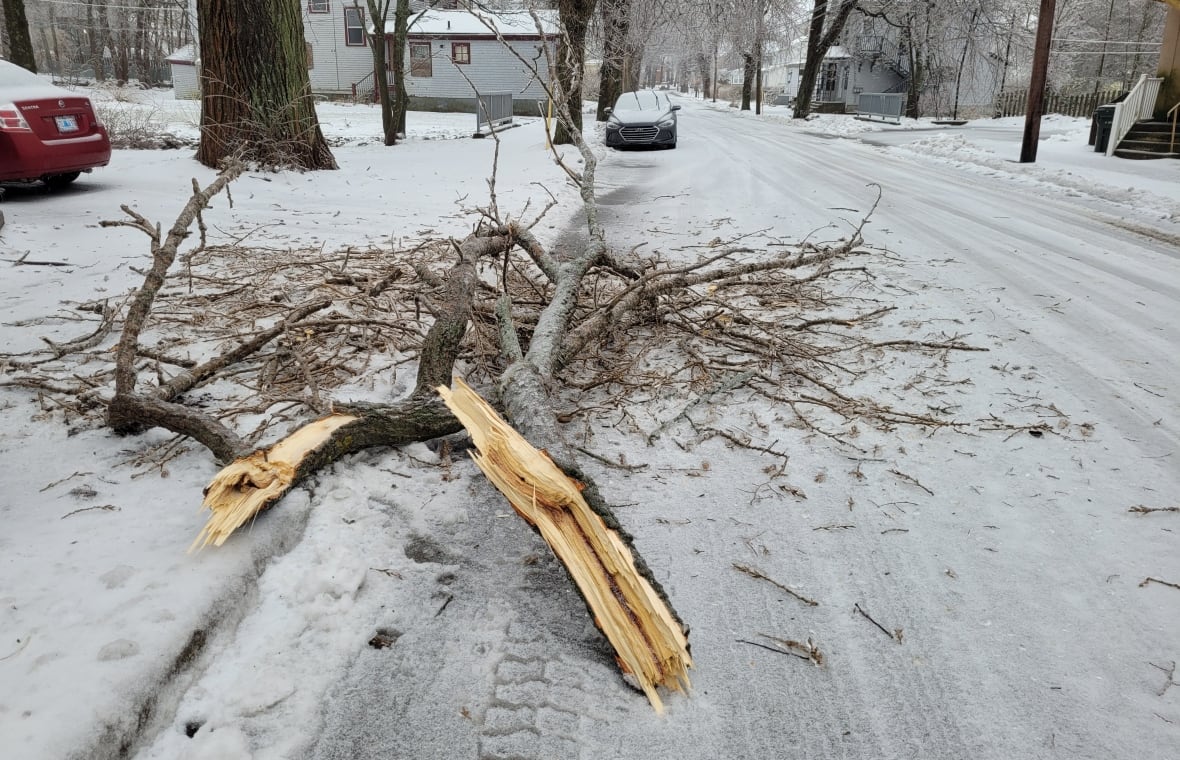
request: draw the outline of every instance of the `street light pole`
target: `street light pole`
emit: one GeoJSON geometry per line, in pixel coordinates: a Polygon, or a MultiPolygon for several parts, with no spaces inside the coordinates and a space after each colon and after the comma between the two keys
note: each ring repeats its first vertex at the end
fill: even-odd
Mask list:
{"type": "Polygon", "coordinates": [[[1027,103],[1027,108],[1020,163],[1034,163],[1036,159],[1041,119],[1043,112],[1048,63],[1051,45],[1056,0],[1041,0],[1032,70],[1027,103]]]}

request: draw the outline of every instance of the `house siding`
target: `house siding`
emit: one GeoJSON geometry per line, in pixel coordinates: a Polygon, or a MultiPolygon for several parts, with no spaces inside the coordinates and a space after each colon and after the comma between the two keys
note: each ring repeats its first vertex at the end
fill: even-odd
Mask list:
{"type": "MultiPolygon", "coordinates": [[[[503,43],[497,40],[465,39],[461,41],[471,44],[471,63],[462,66],[451,62],[451,39],[425,39],[411,37],[411,42],[428,42],[431,47],[433,63],[431,77],[406,77],[407,91],[411,98],[434,99],[449,101],[470,101],[474,111],[474,97],[472,86],[482,92],[512,92],[515,101],[543,101],[548,97],[542,84],[525,65],[505,45],[511,46],[525,60],[531,61],[538,57],[540,43],[536,41],[510,41],[503,43]],[[472,81],[468,83],[463,74],[472,81]]],[[[545,77],[547,65],[542,54],[536,64],[545,77]]],[[[408,45],[405,70],[409,71],[408,45]]],[[[529,113],[536,113],[535,106],[530,106],[529,113]]]]}
{"type": "Polygon", "coordinates": [[[200,98],[200,87],[198,79],[198,70],[194,62],[170,62],[172,77],[173,90],[175,99],[194,100],[200,98]]]}
{"type": "MultiPolygon", "coordinates": [[[[345,40],[344,5],[340,0],[331,0],[330,13],[310,13],[304,8],[304,23],[305,39],[313,47],[313,67],[308,71],[312,92],[320,94],[352,94],[352,85],[367,80],[371,89],[373,68],[372,51],[368,45],[361,46],[347,45],[345,40]]],[[[362,13],[367,16],[367,10],[362,13]]]]}

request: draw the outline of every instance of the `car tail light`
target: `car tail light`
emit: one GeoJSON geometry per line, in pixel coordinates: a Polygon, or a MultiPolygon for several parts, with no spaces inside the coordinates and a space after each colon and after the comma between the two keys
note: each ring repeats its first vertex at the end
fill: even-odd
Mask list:
{"type": "Polygon", "coordinates": [[[91,120],[94,126],[101,128],[105,126],[103,121],[98,111],[93,108],[91,101],[87,99],[85,102],[86,109],[90,111],[91,116],[91,120]]]}
{"type": "Polygon", "coordinates": [[[8,104],[0,104],[0,131],[31,131],[30,127],[14,103],[8,104]]]}

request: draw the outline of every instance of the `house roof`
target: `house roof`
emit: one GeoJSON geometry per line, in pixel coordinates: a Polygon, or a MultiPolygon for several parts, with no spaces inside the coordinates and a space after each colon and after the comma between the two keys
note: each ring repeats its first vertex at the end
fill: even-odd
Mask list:
{"type": "Polygon", "coordinates": [[[196,61],[198,56],[194,44],[189,44],[178,49],[167,57],[166,62],[173,63],[192,63],[196,61]]]}
{"type": "MultiPolygon", "coordinates": [[[[536,19],[528,11],[503,11],[494,14],[461,10],[445,10],[429,9],[411,16],[408,30],[409,36],[454,36],[495,38],[497,34],[507,37],[540,39],[537,26],[538,19],[545,37],[557,36],[559,27],[557,11],[546,10],[536,11],[536,19]]],[[[390,18],[386,23],[386,36],[394,34],[394,21],[390,18]]]]}

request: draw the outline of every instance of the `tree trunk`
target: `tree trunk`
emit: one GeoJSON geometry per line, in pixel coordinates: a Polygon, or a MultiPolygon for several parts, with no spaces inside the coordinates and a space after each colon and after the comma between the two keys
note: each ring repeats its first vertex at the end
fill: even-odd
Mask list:
{"type": "Polygon", "coordinates": [[[395,29],[393,50],[391,51],[394,86],[394,100],[393,109],[395,128],[398,133],[404,135],[406,131],[406,115],[408,108],[408,93],[405,82],[406,74],[406,42],[410,12],[409,0],[397,0],[397,6],[395,12],[395,29]]]}
{"type": "Polygon", "coordinates": [[[384,146],[394,146],[397,141],[397,125],[391,102],[389,79],[389,70],[386,59],[386,39],[385,29],[391,0],[366,0],[375,35],[370,39],[374,69],[374,75],[382,121],[384,146]]]}
{"type": "Polygon", "coordinates": [[[5,26],[7,33],[10,58],[11,62],[35,73],[38,71],[35,60],[25,9],[24,0],[4,0],[5,10],[4,16],[5,26]]]}
{"type": "Polygon", "coordinates": [[[290,0],[206,0],[198,4],[202,91],[201,138],[196,159],[215,169],[224,158],[236,157],[268,167],[318,170],[338,168],[319,127],[306,66],[300,5],[290,0]]]}
{"type": "Polygon", "coordinates": [[[557,96],[561,102],[558,107],[559,117],[554,134],[553,145],[574,144],[571,132],[582,130],[582,84],[587,31],[595,6],[595,0],[559,0],[558,7],[561,23],[564,33],[563,44],[557,55],[557,96]]]}
{"type": "Polygon", "coordinates": [[[754,83],[755,68],[755,57],[753,53],[743,53],[743,78],[741,104],[740,110],[745,111],[750,110],[751,99],[751,95],[754,83]]]}
{"type": "Polygon", "coordinates": [[[849,16],[856,6],[858,0],[843,0],[829,22],[827,0],[815,0],[810,23],[806,58],[800,81],[800,86],[793,114],[793,118],[806,118],[811,112],[812,100],[817,77],[824,58],[830,48],[839,37],[849,16]]]}
{"type": "MultiPolygon", "coordinates": [[[[96,0],[88,0],[86,8],[88,52],[89,60],[97,81],[102,83],[106,78],[106,72],[102,41],[103,37],[100,26],[94,12],[96,0]]],[[[100,5],[100,14],[105,12],[100,5]]]]}
{"type": "Polygon", "coordinates": [[[624,70],[627,38],[630,26],[630,0],[603,0],[600,7],[603,32],[603,60],[600,72],[600,84],[596,118],[601,122],[607,119],[606,109],[612,106],[624,90],[624,70]]]}

